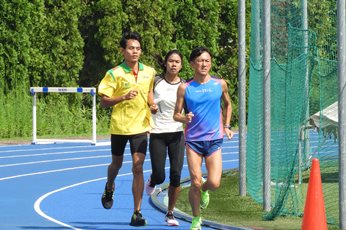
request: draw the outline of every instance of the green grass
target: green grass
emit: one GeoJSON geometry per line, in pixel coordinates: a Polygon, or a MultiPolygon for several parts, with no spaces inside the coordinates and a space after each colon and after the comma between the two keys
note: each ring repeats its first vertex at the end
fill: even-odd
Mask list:
{"type": "MultiPolygon", "coordinates": [[[[239,196],[238,177],[238,171],[230,171],[232,172],[225,173],[222,178],[222,186],[216,191],[210,193],[210,203],[207,209],[202,212],[203,218],[221,223],[239,227],[247,227],[257,229],[266,229],[270,230],[274,229],[281,230],[301,229],[302,218],[293,216],[279,217],[272,221],[264,220],[263,217],[264,214],[262,205],[255,203],[249,196],[243,197],[239,196]]],[[[182,211],[191,215],[191,208],[188,199],[188,188],[184,188],[181,192],[176,207],[182,211]]],[[[340,229],[337,226],[329,225],[328,230],[340,229]]]]}
{"type": "MultiPolygon", "coordinates": [[[[73,94],[39,94],[37,96],[36,110],[37,116],[37,138],[44,138],[66,136],[84,136],[91,135],[92,129],[91,97],[89,95],[73,94]]],[[[0,105],[2,109],[0,109],[0,140],[13,139],[21,139],[26,140],[32,138],[32,110],[33,98],[29,92],[29,87],[23,83],[5,95],[1,90],[0,93],[0,105]]],[[[107,134],[109,129],[110,109],[101,109],[97,101],[97,134],[107,134]]]]}

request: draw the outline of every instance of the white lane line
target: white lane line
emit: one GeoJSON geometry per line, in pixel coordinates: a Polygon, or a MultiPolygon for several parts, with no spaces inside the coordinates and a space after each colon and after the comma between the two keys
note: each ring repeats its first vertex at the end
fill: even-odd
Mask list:
{"type": "MultiPolygon", "coordinates": [[[[0,153],[4,153],[19,152],[36,151],[56,150],[67,149],[74,149],[79,148],[77,149],[90,148],[94,148],[96,147],[91,145],[85,146],[87,145],[83,145],[79,146],[77,145],[75,146],[67,146],[55,147],[37,148],[19,149],[3,150],[2,149],[0,153]]],[[[97,145],[100,146],[106,146],[104,145],[97,145]]],[[[17,147],[16,145],[15,147],[17,147]]]]}
{"type": "MultiPolygon", "coordinates": [[[[106,177],[101,177],[103,178],[99,178],[81,182],[67,186],[58,189],[50,192],[43,195],[35,201],[34,205],[34,209],[39,215],[45,219],[57,224],[71,229],[80,230],[80,229],[73,226],[69,225],[50,216],[49,216],[42,211],[40,206],[43,200],[47,198],[49,196],[55,193],[60,192],[67,189],[81,185],[106,179],[106,177]]],[[[119,177],[132,175],[132,172],[129,173],[121,174],[116,177],[119,177]]],[[[223,163],[228,162],[234,162],[239,160],[237,159],[235,160],[227,160],[223,161],[223,163]]],[[[151,172],[151,170],[144,170],[143,173],[151,172]]],[[[183,167],[187,167],[187,164],[184,164],[183,167]]],[[[166,171],[170,167],[165,167],[166,171]]]]}
{"type": "MultiPolygon", "coordinates": [[[[66,168],[45,171],[22,174],[6,177],[4,177],[0,178],[0,181],[12,179],[31,176],[37,175],[41,175],[44,174],[53,173],[67,171],[75,170],[80,169],[91,168],[105,166],[109,165],[109,163],[105,163],[107,164],[99,164],[82,166],[66,168]]],[[[128,161],[124,161],[123,164],[133,163],[132,162],[132,160],[128,161]]],[[[145,162],[150,161],[150,159],[146,159],[145,162]]]]}
{"type": "Polygon", "coordinates": [[[52,170],[37,172],[29,173],[25,174],[21,174],[7,177],[4,177],[0,178],[0,182],[1,181],[18,178],[30,176],[45,174],[59,172],[68,171],[72,170],[88,168],[99,167],[109,165],[109,163],[105,164],[99,164],[93,165],[81,166],[77,167],[67,168],[52,170]]]}
{"type": "MultiPolygon", "coordinates": [[[[44,153],[32,154],[20,155],[16,155],[0,156],[0,160],[1,159],[15,158],[28,157],[45,156],[58,155],[75,153],[94,152],[106,151],[110,151],[110,148],[105,148],[101,149],[91,150],[84,151],[86,150],[67,151],[63,152],[56,152],[44,153]]],[[[236,146],[223,146],[222,149],[238,149],[238,147],[236,146]]],[[[66,149],[64,148],[49,148],[45,149],[40,149],[43,150],[47,150],[66,149]]],[[[7,152],[12,152],[29,151],[29,150],[12,150],[10,151],[7,152]]],[[[125,150],[129,150],[129,147],[126,147],[125,150]]],[[[36,151],[37,149],[35,150],[30,150],[31,151],[36,151]]],[[[4,150],[3,152],[5,152],[4,150]]]]}
{"type": "Polygon", "coordinates": [[[96,146],[110,146],[111,144],[111,142],[109,141],[105,142],[98,142],[97,141],[96,146]]]}
{"type": "Polygon", "coordinates": [[[108,149],[104,149],[88,150],[78,150],[74,151],[58,152],[43,153],[35,154],[17,155],[1,156],[0,159],[18,158],[27,157],[47,156],[56,155],[68,154],[77,153],[94,152],[109,151],[111,150],[107,148],[108,149]]]}
{"type": "MultiPolygon", "coordinates": [[[[38,151],[60,150],[65,149],[86,148],[90,148],[90,146],[69,146],[69,147],[49,148],[28,149],[14,150],[8,150],[2,151],[0,152],[1,154],[6,153],[11,153],[16,152],[14,153],[33,151],[37,152],[38,151]]],[[[55,152],[44,153],[30,154],[20,155],[16,155],[0,156],[0,159],[9,158],[28,157],[40,156],[51,155],[65,154],[72,153],[86,152],[85,150],[79,150],[75,151],[55,152]]],[[[101,148],[103,149],[87,150],[87,152],[110,151],[110,148],[101,148]]],[[[222,149],[234,148],[238,148],[238,146],[227,146],[223,145],[222,149]]],[[[226,143],[234,142],[234,143],[239,141],[227,141],[226,143]]],[[[125,151],[130,149],[128,145],[125,149],[125,151]]],[[[103,146],[105,145],[101,145],[99,146],[103,146]]]]}
{"type": "Polygon", "coordinates": [[[238,162],[240,160],[236,159],[233,159],[235,160],[223,160],[222,163],[229,162],[238,162]]]}
{"type": "Polygon", "coordinates": [[[239,149],[239,147],[237,146],[222,146],[222,150],[225,149],[239,149]]]}
{"type": "MultiPolygon", "coordinates": [[[[45,219],[46,219],[57,224],[71,229],[80,230],[80,229],[73,226],[67,224],[58,220],[53,218],[54,217],[49,216],[42,211],[40,207],[41,204],[43,200],[47,198],[49,196],[55,193],[60,192],[67,189],[78,186],[84,184],[92,182],[94,182],[106,179],[106,177],[102,177],[102,178],[93,179],[91,180],[85,181],[71,185],[55,190],[45,194],[35,201],[34,206],[34,210],[41,216],[45,219]]],[[[132,172],[128,173],[122,174],[119,174],[117,177],[127,176],[132,175],[132,172]]],[[[145,170],[144,173],[147,172],[151,172],[151,170],[145,170]]]]}
{"type": "MultiPolygon", "coordinates": [[[[12,176],[4,177],[0,178],[0,181],[18,178],[30,176],[45,174],[52,173],[67,171],[75,170],[80,169],[88,168],[99,167],[109,165],[109,163],[105,163],[107,164],[102,164],[90,165],[67,168],[64,168],[60,169],[52,170],[37,172],[29,173],[25,174],[21,174],[12,176]]],[[[61,160],[42,161],[40,161],[45,163],[48,162],[55,162],[67,160],[69,159],[59,159],[61,160]]],[[[235,155],[238,153],[228,152],[223,152],[222,155],[235,155]]],[[[23,164],[34,164],[37,162],[29,162],[25,163],[18,163],[18,165],[23,164]]],[[[124,161],[123,163],[125,164],[128,163],[132,163],[132,160],[128,161],[124,161]]],[[[150,161],[150,159],[145,159],[145,163],[146,162],[150,161]]],[[[0,168],[7,166],[0,165],[0,168]]],[[[228,162],[227,160],[223,160],[223,162],[228,162]]],[[[129,154],[124,154],[127,155],[131,155],[129,154]]],[[[108,157],[110,156],[106,156],[104,157],[108,157]]],[[[165,159],[169,159],[168,157],[165,159]]],[[[183,157],[186,158],[186,156],[183,157]]]]}
{"type": "Polygon", "coordinates": [[[0,168],[5,167],[10,167],[17,166],[28,165],[37,164],[48,163],[64,161],[69,161],[84,160],[100,158],[108,158],[112,157],[108,155],[107,156],[103,155],[100,155],[96,156],[83,157],[75,158],[67,158],[51,160],[36,161],[30,162],[19,163],[9,164],[0,165],[0,168]]]}
{"type": "Polygon", "coordinates": [[[82,182],[61,188],[50,192],[45,194],[35,201],[34,205],[34,209],[36,212],[37,213],[45,219],[57,224],[68,228],[73,229],[79,230],[79,228],[77,228],[62,222],[51,217],[46,214],[41,210],[40,205],[44,199],[53,194],[64,190],[67,189],[84,184],[91,182],[93,182],[105,179],[107,177],[102,177],[104,178],[99,178],[87,181],[82,182]]]}

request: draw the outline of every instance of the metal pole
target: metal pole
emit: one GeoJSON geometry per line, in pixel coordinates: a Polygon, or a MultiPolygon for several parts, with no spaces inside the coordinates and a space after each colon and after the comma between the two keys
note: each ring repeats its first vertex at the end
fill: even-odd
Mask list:
{"type": "Polygon", "coordinates": [[[298,150],[298,183],[301,184],[302,180],[302,168],[305,161],[306,163],[306,156],[309,154],[310,150],[309,145],[310,147],[309,138],[309,130],[306,128],[309,124],[309,85],[308,52],[308,36],[309,34],[307,30],[308,30],[308,17],[307,4],[307,0],[302,0],[301,2],[302,14],[302,27],[304,35],[303,46],[304,47],[305,61],[306,70],[305,77],[305,98],[307,98],[305,118],[306,122],[301,128],[300,126],[300,136],[298,150]],[[305,157],[304,162],[303,159],[303,154],[305,157]],[[304,143],[304,149],[302,143],[303,141],[304,143]],[[302,151],[302,147],[304,151],[305,152],[302,151]]]}
{"type": "Polygon", "coordinates": [[[97,130],[96,121],[96,91],[95,93],[93,89],[91,92],[93,98],[92,113],[92,144],[96,144],[97,139],[96,134],[96,128],[97,130]]]}
{"type": "MultiPolygon", "coordinates": [[[[304,30],[308,30],[308,19],[307,0],[302,0],[302,29],[304,30]]],[[[305,33],[304,36],[304,45],[305,49],[304,52],[307,53],[308,51],[308,33],[305,33]]]]}
{"type": "Polygon", "coordinates": [[[304,48],[305,46],[304,52],[306,56],[306,70],[305,81],[306,93],[305,98],[307,98],[306,108],[305,119],[306,117],[306,122],[304,125],[304,139],[301,141],[304,141],[304,152],[299,155],[301,162],[299,166],[299,170],[301,171],[301,170],[305,161],[306,163],[309,158],[310,151],[309,130],[307,127],[309,126],[310,108],[309,110],[310,105],[309,100],[309,64],[308,66],[309,55],[308,51],[309,47],[309,42],[308,21],[308,7],[307,0],[302,0],[302,29],[305,30],[304,33],[304,48]],[[303,160],[303,155],[301,154],[304,154],[304,158],[303,160]]]}
{"type": "Polygon", "coordinates": [[[238,87],[239,109],[239,167],[240,171],[239,182],[239,192],[240,196],[246,196],[246,48],[246,25],[245,0],[238,0],[238,62],[238,87]]]}
{"type": "Polygon", "coordinates": [[[338,44],[338,71],[337,71],[339,82],[339,89],[338,110],[338,114],[339,128],[338,132],[339,140],[339,214],[340,230],[346,230],[346,200],[345,202],[346,194],[346,179],[345,181],[346,172],[345,168],[346,162],[346,123],[346,91],[345,93],[346,80],[345,76],[346,72],[345,42],[345,0],[338,0],[337,5],[338,3],[337,10],[338,10],[337,17],[337,32],[338,36],[337,40],[338,44]]]}
{"type": "MultiPolygon", "coordinates": [[[[260,6],[259,0],[253,0],[255,1],[251,1],[255,4],[250,7],[255,8],[255,10],[253,10],[254,14],[255,22],[252,21],[251,23],[254,23],[254,33],[253,33],[255,37],[254,40],[255,38],[255,61],[256,65],[259,64],[259,60],[261,59],[261,36],[260,29],[261,27],[260,6]]],[[[260,67],[258,66],[257,66],[258,68],[260,67]]]]}
{"type": "Polygon", "coordinates": [[[37,133],[36,118],[36,93],[34,93],[33,96],[33,105],[32,116],[33,122],[32,120],[33,128],[33,137],[32,144],[36,144],[37,140],[37,133]]]}
{"type": "Polygon", "coordinates": [[[271,99],[270,95],[271,89],[271,76],[270,72],[271,68],[271,0],[263,0],[263,51],[263,115],[263,125],[264,123],[263,132],[263,209],[267,212],[271,210],[271,190],[270,186],[271,178],[271,167],[270,163],[271,153],[271,143],[270,139],[271,135],[271,99]]]}

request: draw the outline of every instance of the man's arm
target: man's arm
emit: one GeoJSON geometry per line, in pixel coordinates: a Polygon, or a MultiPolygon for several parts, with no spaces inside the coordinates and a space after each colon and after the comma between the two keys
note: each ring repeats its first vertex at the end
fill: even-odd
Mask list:
{"type": "Polygon", "coordinates": [[[184,123],[188,123],[191,122],[193,115],[192,111],[185,115],[182,114],[184,105],[184,101],[185,91],[186,86],[185,83],[182,83],[178,88],[177,94],[177,98],[174,112],[173,119],[176,121],[184,123]]]}
{"type": "Polygon", "coordinates": [[[154,97],[153,90],[150,90],[148,93],[148,105],[150,109],[153,114],[156,114],[158,110],[158,106],[157,105],[154,101],[154,97]]]}
{"type": "Polygon", "coordinates": [[[228,92],[228,88],[227,84],[223,79],[222,82],[222,93],[223,107],[224,125],[224,129],[225,133],[230,140],[233,136],[233,132],[231,129],[230,124],[232,112],[232,107],[230,97],[228,92]]]}
{"type": "Polygon", "coordinates": [[[132,99],[137,96],[138,92],[137,90],[131,90],[126,94],[121,96],[113,97],[109,97],[105,95],[102,95],[101,97],[100,106],[104,108],[113,106],[125,100],[129,100],[132,99]]]}

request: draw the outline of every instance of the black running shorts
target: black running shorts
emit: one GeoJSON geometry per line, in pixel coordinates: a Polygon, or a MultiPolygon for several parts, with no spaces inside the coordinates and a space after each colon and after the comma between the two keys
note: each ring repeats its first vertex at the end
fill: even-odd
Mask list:
{"type": "Polygon", "coordinates": [[[124,153],[127,142],[128,141],[130,142],[130,146],[131,154],[135,153],[136,152],[143,153],[145,156],[146,154],[148,142],[148,135],[145,131],[145,133],[136,134],[132,135],[121,135],[111,134],[111,149],[112,155],[122,156],[124,153]]]}

